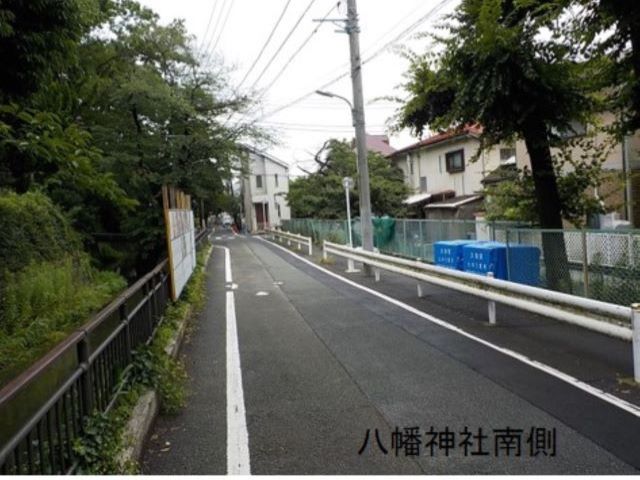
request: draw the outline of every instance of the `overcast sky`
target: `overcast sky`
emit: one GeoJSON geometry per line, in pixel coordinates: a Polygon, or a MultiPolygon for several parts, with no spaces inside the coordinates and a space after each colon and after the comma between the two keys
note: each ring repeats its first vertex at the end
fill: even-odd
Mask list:
{"type": "MultiPolygon", "coordinates": [[[[347,34],[335,32],[339,27],[330,23],[317,24],[313,19],[324,18],[344,18],[346,14],[346,1],[327,0],[140,0],[143,4],[158,12],[164,24],[176,18],[183,18],[190,33],[196,37],[196,45],[222,59],[226,66],[232,68],[231,80],[235,87],[240,84],[265,43],[288,1],[290,2],[278,27],[255,67],[240,88],[268,89],[264,95],[262,110],[257,117],[277,109],[313,91],[344,74],[344,78],[324,89],[351,99],[352,94],[349,73],[349,47],[347,34]],[[301,17],[301,21],[266,70],[267,65],[301,17]],[[280,75],[281,70],[309,36],[309,41],[280,75]],[[311,3],[306,15],[302,15],[311,3]]],[[[275,129],[279,144],[268,151],[292,166],[313,167],[312,155],[327,138],[353,138],[353,132],[348,106],[340,100],[312,95],[302,101],[261,120],[263,126],[275,129]]],[[[362,58],[366,59],[395,38],[421,18],[433,11],[428,19],[411,33],[431,31],[445,13],[450,12],[460,0],[358,0],[361,32],[360,42],[362,58]]],[[[388,101],[378,99],[384,96],[403,96],[398,88],[408,63],[390,47],[363,66],[363,83],[367,132],[377,134],[388,132],[386,123],[396,107],[388,101]]],[[[391,137],[392,146],[400,148],[416,141],[406,131],[391,137]]],[[[426,41],[414,40],[408,34],[396,45],[407,45],[419,51],[426,48],[426,41]]],[[[292,174],[302,173],[294,167],[292,174]]]]}

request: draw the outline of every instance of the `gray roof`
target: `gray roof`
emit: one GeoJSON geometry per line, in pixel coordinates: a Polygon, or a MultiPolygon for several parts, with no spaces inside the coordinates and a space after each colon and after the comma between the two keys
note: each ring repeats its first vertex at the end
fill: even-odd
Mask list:
{"type": "Polygon", "coordinates": [[[260,150],[256,148],[245,144],[241,144],[241,148],[249,152],[262,157],[266,159],[283,167],[288,170],[291,167],[288,164],[281,160],[280,160],[264,151],[260,150]]]}

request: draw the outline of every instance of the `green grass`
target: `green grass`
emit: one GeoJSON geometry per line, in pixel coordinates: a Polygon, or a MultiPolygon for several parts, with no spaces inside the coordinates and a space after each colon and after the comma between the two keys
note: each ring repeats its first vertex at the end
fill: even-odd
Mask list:
{"type": "Polygon", "coordinates": [[[5,384],[43,355],[76,328],[87,322],[93,313],[98,311],[126,286],[126,281],[116,273],[97,271],[90,266],[88,257],[84,255],[68,255],[57,261],[32,263],[18,272],[4,272],[0,277],[0,371],[0,386],[5,384]]]}

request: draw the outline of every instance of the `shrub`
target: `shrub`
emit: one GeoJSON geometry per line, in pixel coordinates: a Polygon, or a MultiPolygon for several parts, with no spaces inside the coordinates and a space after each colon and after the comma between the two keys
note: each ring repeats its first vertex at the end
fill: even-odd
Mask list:
{"type": "Polygon", "coordinates": [[[19,270],[34,262],[51,261],[81,249],[81,243],[78,234],[73,231],[68,220],[54,204],[43,194],[36,192],[30,192],[20,195],[9,192],[0,192],[0,255],[0,264],[4,270],[15,271],[19,270]]]}

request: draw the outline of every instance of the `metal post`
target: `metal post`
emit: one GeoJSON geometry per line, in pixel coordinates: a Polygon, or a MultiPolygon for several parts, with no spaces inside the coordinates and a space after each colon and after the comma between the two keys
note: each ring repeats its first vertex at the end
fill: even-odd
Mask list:
{"type": "Polygon", "coordinates": [[[406,229],[406,219],[402,219],[403,227],[403,247],[400,253],[407,254],[408,250],[407,234],[406,229]]]}
{"type": "Polygon", "coordinates": [[[347,215],[347,225],[349,246],[353,248],[352,228],[351,223],[351,217],[350,204],[349,191],[351,184],[351,179],[347,177],[343,178],[343,183],[345,190],[346,209],[347,215]]]}
{"type": "Polygon", "coordinates": [[[587,234],[585,230],[581,230],[582,249],[582,253],[583,275],[583,291],[584,297],[589,298],[589,279],[588,256],[588,249],[587,234]]]}
{"type": "Polygon", "coordinates": [[[308,240],[308,246],[309,256],[312,256],[313,252],[312,241],[310,237],[308,240]]]}
{"type": "Polygon", "coordinates": [[[633,355],[634,377],[635,382],[640,383],[640,303],[631,304],[632,316],[632,341],[633,355]]]}
{"type": "MultiPolygon", "coordinates": [[[[491,325],[495,325],[496,323],[496,306],[495,301],[488,300],[488,310],[489,324],[491,325]]],[[[493,278],[494,278],[494,276],[493,272],[488,272],[486,277],[493,278]]]]}
{"type": "MultiPolygon", "coordinates": [[[[362,80],[362,70],[360,52],[358,18],[356,0],[347,0],[347,21],[346,30],[349,35],[351,72],[353,95],[353,120],[355,128],[359,182],[360,214],[362,237],[362,246],[365,251],[373,251],[373,230],[372,226],[369,175],[366,141],[365,120],[362,80]]],[[[371,271],[369,266],[365,264],[364,273],[369,276],[371,271]]]]}
{"type": "Polygon", "coordinates": [[[323,240],[323,260],[326,261],[327,259],[326,242],[326,240],[323,240]]]}
{"type": "MultiPolygon", "coordinates": [[[[350,248],[353,248],[353,242],[351,220],[350,202],[349,191],[353,184],[353,180],[349,177],[344,177],[342,183],[345,190],[345,195],[347,218],[348,244],[350,248]]],[[[355,273],[360,271],[355,268],[354,260],[348,257],[347,264],[347,268],[346,273],[355,273]]],[[[366,265],[365,267],[365,273],[366,271],[366,265]]]]}
{"type": "Polygon", "coordinates": [[[83,370],[83,372],[80,378],[80,388],[81,402],[84,410],[82,414],[87,415],[92,414],[94,407],[94,399],[93,394],[91,374],[89,361],[90,355],[90,349],[87,336],[85,335],[77,345],[78,361],[83,370]]]}
{"type": "Polygon", "coordinates": [[[380,281],[380,269],[376,268],[374,270],[375,277],[375,281],[378,282],[380,281]]]}
{"type": "Polygon", "coordinates": [[[510,249],[509,234],[510,230],[509,229],[505,229],[506,259],[507,280],[510,280],[510,249]]]}
{"type": "Polygon", "coordinates": [[[418,298],[422,298],[423,296],[423,292],[422,285],[423,284],[419,283],[417,285],[417,294],[418,298]]]}

